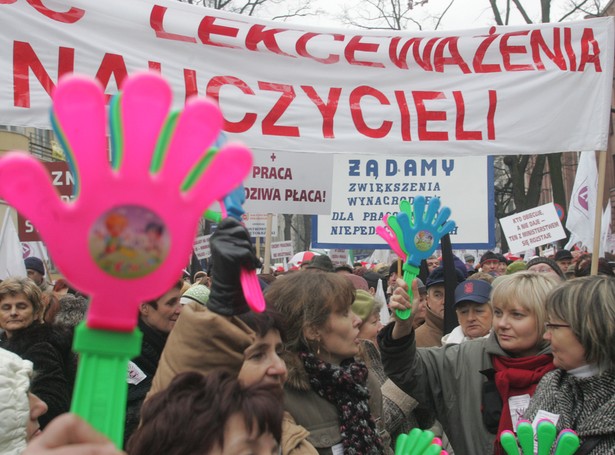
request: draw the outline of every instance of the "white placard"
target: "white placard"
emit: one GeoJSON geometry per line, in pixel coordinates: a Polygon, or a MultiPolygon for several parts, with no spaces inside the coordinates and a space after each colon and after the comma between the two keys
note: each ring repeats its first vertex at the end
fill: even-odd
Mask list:
{"type": "Polygon", "coordinates": [[[562,226],[553,203],[550,203],[531,209],[500,219],[501,226],[508,243],[511,253],[518,253],[523,252],[531,248],[551,243],[566,237],[565,231],[562,226]]]}
{"type": "MultiPolygon", "coordinates": [[[[246,213],[242,216],[242,221],[249,232],[251,237],[266,237],[267,222],[268,214],[246,213]]],[[[271,236],[273,237],[277,235],[277,231],[278,227],[275,219],[276,215],[271,215],[275,218],[272,221],[272,229],[271,236]]]]}
{"type": "Polygon", "coordinates": [[[271,259],[278,259],[289,258],[293,256],[293,252],[292,241],[283,241],[279,242],[271,242],[271,259]]]}
{"type": "Polygon", "coordinates": [[[342,265],[346,265],[349,263],[348,260],[348,250],[344,249],[331,249],[329,253],[330,259],[331,257],[332,262],[335,266],[342,265]]]}
{"type": "Polygon", "coordinates": [[[201,260],[211,257],[210,245],[209,244],[209,239],[212,235],[205,235],[203,236],[196,237],[193,247],[195,253],[198,259],[201,260]]]}

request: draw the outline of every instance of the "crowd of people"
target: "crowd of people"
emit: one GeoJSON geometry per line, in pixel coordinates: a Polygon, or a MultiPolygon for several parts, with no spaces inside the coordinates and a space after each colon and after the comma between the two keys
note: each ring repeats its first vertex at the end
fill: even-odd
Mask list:
{"type": "Polygon", "coordinates": [[[267,309],[261,313],[251,312],[241,288],[240,269],[260,269],[248,232],[237,222],[230,219],[222,221],[210,241],[212,255],[208,270],[178,281],[163,295],[139,306],[138,328],[143,334],[142,352],[128,364],[123,453],[80,418],[68,413],[79,360],[71,348],[74,327],[86,318],[87,299],[62,278],[50,284],[43,261],[37,258],[26,258],[27,277],[9,277],[0,283],[0,402],[0,454],[50,455],[55,454],[210,454],[359,455],[394,454],[396,437],[416,428],[433,430],[450,455],[504,454],[498,439],[503,430],[514,430],[519,420],[551,419],[558,429],[573,429],[582,441],[578,454],[615,455],[615,275],[608,261],[600,260],[599,275],[589,276],[590,257],[561,249],[553,256],[512,260],[494,252],[485,252],[478,261],[471,255],[453,259],[454,274],[448,273],[438,256],[423,260],[418,278],[407,284],[400,276],[400,264],[334,265],[328,256],[319,254],[293,271],[260,274],[267,309]],[[458,324],[453,330],[446,330],[445,314],[455,314],[458,324]],[[409,319],[397,318],[396,310],[412,309],[409,319]]]}

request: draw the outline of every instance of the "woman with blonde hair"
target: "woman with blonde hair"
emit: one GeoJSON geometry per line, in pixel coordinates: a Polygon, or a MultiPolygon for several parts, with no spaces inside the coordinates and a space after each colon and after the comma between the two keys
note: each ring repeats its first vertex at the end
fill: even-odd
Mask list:
{"type": "MultiPolygon", "coordinates": [[[[493,309],[493,331],[489,337],[440,347],[416,349],[412,316],[406,320],[397,320],[380,331],[379,342],[385,372],[404,391],[419,401],[421,408],[432,409],[449,437],[456,455],[470,455],[494,453],[504,453],[496,436],[506,429],[512,429],[518,415],[522,415],[537,384],[544,374],[553,369],[552,358],[548,344],[543,338],[546,313],[544,305],[548,294],[558,283],[553,277],[529,272],[520,272],[495,278],[490,301],[493,309]]],[[[390,306],[392,310],[411,308],[415,311],[419,299],[410,300],[405,283],[400,279],[400,286],[391,299],[390,306]]],[[[416,284],[413,284],[413,295],[417,297],[416,284]]]]}
{"type": "Polygon", "coordinates": [[[546,306],[548,317],[544,337],[551,345],[555,370],[546,374],[540,382],[524,417],[534,420],[541,410],[558,416],[556,427],[560,430],[566,428],[573,429],[580,437],[582,444],[578,453],[598,455],[615,453],[615,279],[607,276],[588,276],[573,280],[554,290],[547,299],[546,306]]]}

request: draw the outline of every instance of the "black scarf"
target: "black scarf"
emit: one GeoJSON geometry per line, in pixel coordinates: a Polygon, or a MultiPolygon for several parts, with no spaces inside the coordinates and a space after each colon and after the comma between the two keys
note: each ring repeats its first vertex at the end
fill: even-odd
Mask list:
{"type": "Polygon", "coordinates": [[[336,406],[340,422],[340,431],[345,455],[378,455],[384,452],[382,440],[379,435],[369,409],[369,392],[366,385],[367,381],[368,369],[363,363],[356,362],[352,359],[346,360],[339,366],[330,364],[319,359],[314,354],[300,351],[299,355],[309,376],[309,380],[312,388],[317,394],[336,406]]]}

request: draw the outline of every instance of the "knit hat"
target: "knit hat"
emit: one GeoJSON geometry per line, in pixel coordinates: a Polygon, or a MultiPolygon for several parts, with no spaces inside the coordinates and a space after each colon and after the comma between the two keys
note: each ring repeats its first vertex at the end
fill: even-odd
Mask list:
{"type": "Polygon", "coordinates": [[[360,289],[356,291],[355,300],[351,306],[352,312],[358,316],[364,323],[372,313],[376,302],[372,295],[368,292],[360,289]]]}
{"type": "Polygon", "coordinates": [[[480,262],[481,266],[484,262],[489,261],[498,261],[499,263],[499,259],[495,252],[490,251],[486,251],[481,257],[480,262]]]}
{"type": "Polygon", "coordinates": [[[362,290],[367,291],[369,290],[369,286],[367,281],[363,277],[350,273],[342,273],[342,275],[350,280],[356,290],[362,290]]]}
{"type": "Polygon", "coordinates": [[[205,306],[209,298],[210,292],[209,288],[204,285],[200,284],[195,284],[188,289],[182,296],[180,300],[180,304],[185,304],[189,303],[193,301],[205,306]]]}
{"type": "Polygon", "coordinates": [[[533,266],[537,264],[544,264],[548,265],[551,269],[559,275],[562,280],[566,280],[566,277],[556,262],[551,259],[544,257],[537,257],[527,262],[527,268],[528,270],[533,266]]]}
{"type": "Polygon", "coordinates": [[[524,261],[520,260],[519,261],[515,261],[508,265],[506,271],[507,275],[515,273],[519,271],[526,270],[527,268],[526,264],[524,261]]]}
{"type": "Polygon", "coordinates": [[[2,405],[2,418],[0,422],[0,452],[4,455],[17,455],[22,453],[26,446],[26,429],[29,418],[30,408],[27,392],[30,388],[30,381],[32,373],[32,363],[7,350],[0,348],[0,401],[2,405]]]}
{"type": "Polygon", "coordinates": [[[464,259],[466,262],[471,261],[475,261],[475,257],[471,254],[465,254],[464,257],[464,259]]]}
{"type": "Polygon", "coordinates": [[[554,260],[557,262],[557,261],[566,260],[570,260],[574,259],[570,251],[565,249],[563,249],[556,252],[554,260]]]}
{"type": "Polygon", "coordinates": [[[41,275],[45,275],[45,268],[43,262],[40,258],[36,257],[29,257],[24,260],[25,267],[27,271],[29,269],[40,273],[41,275]]]}

